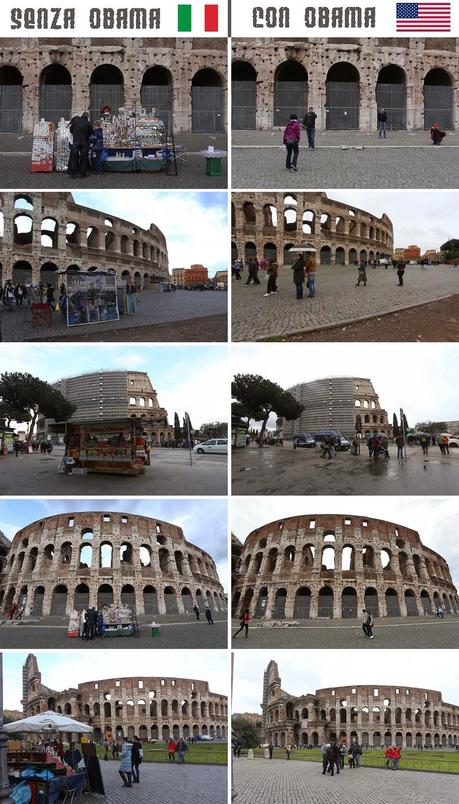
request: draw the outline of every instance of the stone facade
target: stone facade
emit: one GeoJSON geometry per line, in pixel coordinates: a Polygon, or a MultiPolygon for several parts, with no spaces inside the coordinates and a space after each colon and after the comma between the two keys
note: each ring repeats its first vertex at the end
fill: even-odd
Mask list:
{"type": "Polygon", "coordinates": [[[299,255],[288,250],[295,245],[306,244],[315,248],[317,261],[324,265],[336,264],[341,265],[356,264],[361,260],[372,262],[383,257],[391,257],[393,253],[393,224],[385,213],[381,218],[352,206],[332,199],[324,192],[304,192],[240,193],[232,193],[232,258],[247,259],[255,254],[261,259],[277,259],[279,264],[291,264],[299,255]]]}
{"type": "Polygon", "coordinates": [[[131,281],[143,288],[159,288],[161,282],[169,282],[168,254],[166,239],[154,222],[147,231],[125,220],[76,204],[71,193],[61,192],[32,193],[0,193],[0,233],[0,277],[3,283],[7,280],[37,283],[44,281],[57,285],[59,281],[58,272],[104,272],[115,274],[118,280],[131,281]]]}
{"type": "Polygon", "coordinates": [[[459,613],[459,599],[446,560],[436,552],[424,546],[417,532],[406,527],[377,519],[365,519],[357,515],[325,515],[305,515],[272,522],[250,533],[245,541],[232,591],[232,609],[238,617],[248,608],[253,617],[271,620],[293,619],[357,618],[364,607],[376,617],[430,616],[441,603],[448,612],[459,613]]]}
{"type": "Polygon", "coordinates": [[[355,739],[365,748],[397,745],[407,748],[452,748],[459,745],[459,705],[449,704],[443,701],[441,692],[429,689],[388,686],[362,686],[319,689],[315,693],[298,696],[293,696],[283,690],[276,662],[271,661],[264,674],[263,713],[263,728],[266,740],[277,746],[288,745],[320,745],[325,742],[337,741],[350,744],[355,739]]]}
{"type": "Polygon", "coordinates": [[[224,611],[226,607],[224,594],[214,561],[208,553],[187,541],[181,528],[166,522],[138,515],[92,511],[62,514],[45,518],[22,528],[13,539],[5,568],[0,576],[0,610],[7,613],[13,604],[21,602],[25,605],[25,616],[66,616],[74,609],[81,610],[90,606],[100,607],[111,602],[127,604],[139,614],[189,614],[196,602],[202,611],[207,604],[214,611],[224,611]]]}
{"type": "Polygon", "coordinates": [[[0,107],[0,131],[22,131],[31,134],[35,122],[43,117],[56,123],[62,116],[68,120],[88,109],[94,122],[106,105],[114,112],[121,107],[154,109],[167,124],[173,118],[175,132],[217,132],[226,129],[227,39],[180,39],[170,38],[140,39],[136,38],[50,39],[0,39],[0,88],[3,92],[0,107]]]}
{"type": "Polygon", "coordinates": [[[398,39],[357,38],[353,39],[233,39],[232,83],[233,129],[268,129],[285,125],[291,113],[297,113],[301,120],[307,108],[312,106],[318,117],[316,124],[318,130],[333,129],[377,130],[377,109],[383,107],[388,111],[388,128],[410,130],[429,129],[437,119],[444,128],[457,129],[459,125],[459,101],[457,92],[459,68],[459,39],[414,38],[398,39]]]}
{"type": "Polygon", "coordinates": [[[49,710],[58,712],[93,726],[95,742],[101,742],[106,739],[138,736],[142,741],[153,740],[165,742],[168,738],[208,736],[218,739],[225,739],[227,735],[228,705],[227,697],[210,691],[208,682],[183,678],[139,677],[127,677],[98,680],[81,683],[78,687],[60,691],[52,690],[43,684],[36,657],[29,653],[23,668],[23,700],[24,716],[30,716],[49,710]]]}

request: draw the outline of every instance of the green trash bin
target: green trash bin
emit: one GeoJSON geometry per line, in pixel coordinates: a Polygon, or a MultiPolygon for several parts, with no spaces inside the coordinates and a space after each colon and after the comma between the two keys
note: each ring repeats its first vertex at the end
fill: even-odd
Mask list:
{"type": "Polygon", "coordinates": [[[152,624],[151,629],[151,635],[153,638],[160,637],[160,626],[156,624],[152,624]]]}
{"type": "Polygon", "coordinates": [[[215,156],[207,156],[206,159],[206,175],[212,176],[214,177],[222,175],[222,158],[215,156]]]}

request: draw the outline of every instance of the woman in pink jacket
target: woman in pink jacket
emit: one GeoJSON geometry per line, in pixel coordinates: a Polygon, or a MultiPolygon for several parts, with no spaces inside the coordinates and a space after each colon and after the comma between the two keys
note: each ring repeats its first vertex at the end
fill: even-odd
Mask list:
{"type": "Polygon", "coordinates": [[[300,125],[296,114],[292,114],[288,123],[284,131],[283,142],[287,149],[286,164],[287,169],[297,171],[297,164],[299,153],[299,143],[301,135],[300,125]]]}

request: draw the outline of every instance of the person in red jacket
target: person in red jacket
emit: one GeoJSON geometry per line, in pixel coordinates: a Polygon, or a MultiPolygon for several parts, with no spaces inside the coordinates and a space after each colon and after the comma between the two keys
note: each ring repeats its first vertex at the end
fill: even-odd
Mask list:
{"type": "Polygon", "coordinates": [[[301,132],[300,125],[296,114],[292,114],[288,123],[284,130],[283,143],[286,147],[287,151],[286,162],[286,167],[288,170],[292,169],[297,172],[297,165],[299,153],[299,143],[301,136],[301,132]]]}
{"type": "Polygon", "coordinates": [[[395,760],[395,758],[393,746],[388,746],[385,751],[385,761],[386,759],[385,765],[386,769],[391,769],[391,762],[393,766],[393,764],[395,760]]]}
{"type": "Polygon", "coordinates": [[[393,753],[393,768],[394,770],[398,769],[398,767],[401,755],[401,747],[395,746],[394,745],[392,749],[393,753]]]}
{"type": "Polygon", "coordinates": [[[243,615],[240,620],[240,627],[233,636],[235,639],[237,635],[245,629],[245,634],[246,638],[248,637],[249,623],[251,619],[249,609],[246,609],[243,615]]]}

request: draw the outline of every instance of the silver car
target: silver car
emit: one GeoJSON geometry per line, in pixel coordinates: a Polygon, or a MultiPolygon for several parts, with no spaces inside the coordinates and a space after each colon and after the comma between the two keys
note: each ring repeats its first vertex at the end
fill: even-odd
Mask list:
{"type": "Polygon", "coordinates": [[[209,453],[226,454],[228,453],[228,439],[220,438],[215,439],[210,439],[204,442],[198,444],[194,446],[193,451],[199,454],[209,453]]]}

